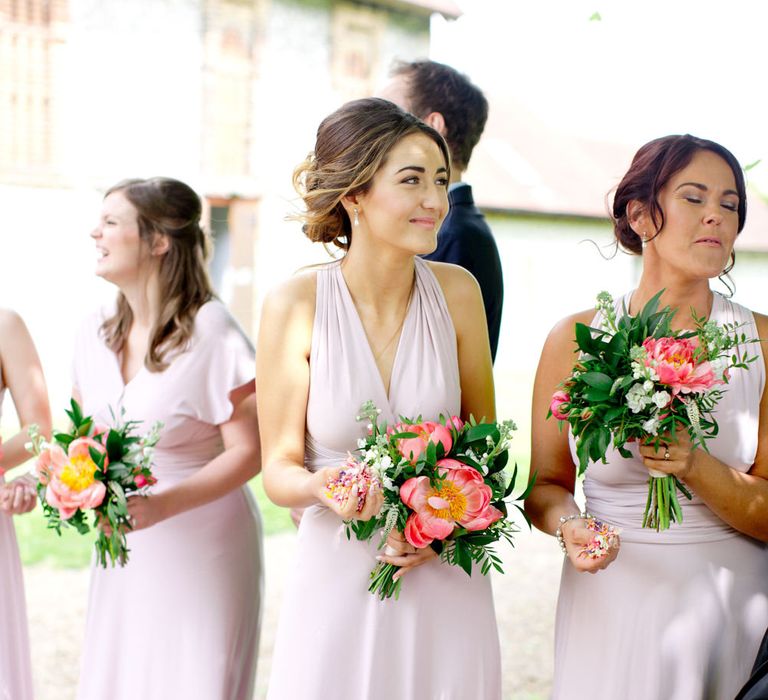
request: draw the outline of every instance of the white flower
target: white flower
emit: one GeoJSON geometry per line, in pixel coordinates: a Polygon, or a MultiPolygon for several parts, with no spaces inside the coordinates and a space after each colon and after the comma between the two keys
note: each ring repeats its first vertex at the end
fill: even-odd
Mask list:
{"type": "Polygon", "coordinates": [[[644,388],[643,384],[637,383],[632,386],[627,393],[626,400],[628,406],[633,413],[638,413],[651,403],[651,400],[644,388]]]}
{"type": "Polygon", "coordinates": [[[654,393],[652,397],[652,401],[658,408],[662,408],[668,405],[671,400],[671,395],[666,391],[659,391],[654,393]]]}
{"type": "Polygon", "coordinates": [[[643,389],[647,392],[649,392],[653,390],[654,386],[653,382],[649,380],[646,380],[643,384],[643,389]]]}
{"type": "Polygon", "coordinates": [[[657,433],[659,425],[659,419],[654,417],[642,423],[643,430],[655,436],[657,433]]]}

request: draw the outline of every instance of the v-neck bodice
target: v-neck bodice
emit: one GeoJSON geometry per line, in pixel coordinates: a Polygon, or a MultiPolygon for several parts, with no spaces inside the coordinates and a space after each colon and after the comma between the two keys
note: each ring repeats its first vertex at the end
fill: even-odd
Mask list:
{"type": "Polygon", "coordinates": [[[316,305],[310,359],[310,383],[307,414],[307,450],[305,461],[308,468],[313,469],[332,464],[357,447],[357,440],[365,434],[365,425],[356,421],[361,405],[371,399],[382,412],[381,418],[390,423],[400,416],[434,419],[441,414],[458,414],[460,410],[460,390],[455,330],[440,285],[426,262],[416,257],[414,289],[405,319],[393,364],[388,396],[360,318],[337,262],[320,269],[317,274],[316,305]]]}

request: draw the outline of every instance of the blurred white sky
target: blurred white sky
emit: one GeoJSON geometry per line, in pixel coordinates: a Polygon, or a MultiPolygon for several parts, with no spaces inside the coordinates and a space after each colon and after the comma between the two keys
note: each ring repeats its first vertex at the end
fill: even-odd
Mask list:
{"type": "Polygon", "coordinates": [[[454,22],[433,21],[432,59],[448,63],[463,71],[495,99],[514,98],[556,128],[591,138],[626,143],[636,147],[660,135],[686,132],[720,142],[735,153],[744,166],[763,160],[747,174],[754,185],[768,194],[768,95],[765,87],[768,74],[768,2],[749,0],[641,0],[456,0],[466,14],[454,22]],[[597,12],[601,20],[589,20],[597,12]]]}

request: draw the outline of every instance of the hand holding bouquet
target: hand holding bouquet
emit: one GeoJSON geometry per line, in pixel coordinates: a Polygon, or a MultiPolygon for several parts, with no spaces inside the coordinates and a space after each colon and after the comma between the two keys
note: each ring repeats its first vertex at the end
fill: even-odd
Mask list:
{"type": "Polygon", "coordinates": [[[38,480],[37,491],[49,527],[61,534],[62,525],[73,527],[81,534],[89,533],[88,510],[93,512],[92,526],[99,529],[95,545],[99,564],[105,568],[108,556],[113,567],[117,561],[122,567],[129,560],[125,531],[131,528],[127,507],[127,497],[141,492],[156,482],[151,470],[152,455],[162,424],[156,423],[145,437],[132,435],[136,422],[127,422],[112,428],[97,426],[91,417],[83,416],[80,406],[72,399],[70,409],[66,412],[72,423],[71,431],[54,434],[52,441],[47,443],[34,426],[29,430],[31,441],[29,448],[37,457],[35,469],[38,480]],[[102,524],[109,533],[97,527],[102,524]]]}
{"type": "MultiPolygon", "coordinates": [[[[730,369],[745,369],[756,357],[742,357],[736,347],[753,341],[740,332],[738,326],[695,318],[695,329],[690,331],[672,331],[671,324],[675,311],[668,307],[658,310],[661,291],[649,301],[637,316],[631,317],[626,311],[617,319],[613,299],[605,291],[598,295],[598,306],[605,320],[602,329],[576,323],[576,341],[580,355],[571,374],[553,395],[548,415],[570,424],[576,444],[580,476],[591,460],[604,462],[611,442],[625,459],[632,456],[625,444],[635,440],[651,444],[668,456],[668,443],[675,441],[677,430],[688,430],[693,446],[707,450],[705,441],[717,435],[718,425],[712,414],[723,393],[722,386],[728,383],[730,369]]],[[[642,526],[662,530],[683,518],[676,491],[691,499],[691,494],[676,477],[660,472],[650,474],[648,496],[642,526]]]]}
{"type": "MultiPolygon", "coordinates": [[[[418,550],[432,545],[446,563],[459,566],[470,576],[473,563],[479,565],[483,576],[493,568],[502,573],[501,562],[491,546],[501,538],[511,542],[516,528],[508,518],[506,500],[514,490],[516,469],[510,474],[507,468],[509,443],[514,426],[510,421],[501,424],[465,422],[456,417],[436,422],[404,419],[394,426],[378,425],[378,409],[370,401],[362,407],[359,419],[368,421],[370,434],[359,442],[359,458],[351,458],[338,477],[329,481],[326,487],[328,498],[358,496],[365,489],[381,489],[383,505],[376,515],[367,520],[348,521],[348,537],[353,533],[360,540],[369,540],[378,535],[381,548],[393,530],[402,531],[407,542],[418,550]]],[[[383,599],[399,595],[401,581],[393,577],[399,567],[382,562],[372,570],[369,591],[383,599]]],[[[518,499],[525,499],[531,485],[518,499]]]]}

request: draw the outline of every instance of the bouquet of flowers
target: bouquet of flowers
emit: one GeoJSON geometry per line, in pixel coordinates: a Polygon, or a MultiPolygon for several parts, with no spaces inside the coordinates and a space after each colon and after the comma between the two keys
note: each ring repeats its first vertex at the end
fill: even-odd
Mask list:
{"type": "MultiPolygon", "coordinates": [[[[501,538],[510,542],[517,529],[508,517],[506,500],[514,490],[517,467],[510,473],[508,467],[508,448],[515,425],[510,421],[496,424],[441,417],[439,422],[405,419],[393,426],[378,423],[379,411],[370,401],[362,407],[358,420],[368,420],[369,435],[359,441],[359,457],[350,456],[339,476],[325,484],[328,497],[343,502],[357,485],[359,511],[371,485],[383,489],[384,503],[378,515],[366,521],[354,520],[347,523],[347,534],[365,542],[379,535],[379,547],[383,546],[394,527],[403,532],[406,540],[417,549],[432,546],[447,564],[459,566],[470,576],[474,562],[485,576],[492,568],[502,573],[501,561],[491,546],[501,538]]],[[[401,581],[392,579],[398,567],[381,562],[372,570],[369,591],[383,599],[399,595],[401,581]]],[[[533,485],[533,481],[516,500],[524,500],[533,485]]]]}
{"type": "Polygon", "coordinates": [[[27,447],[37,456],[35,468],[40,502],[49,527],[61,534],[62,524],[72,527],[82,534],[89,533],[88,510],[93,512],[92,524],[98,531],[95,547],[100,565],[106,568],[108,556],[113,567],[117,561],[122,567],[129,560],[125,531],[131,528],[127,507],[127,496],[141,493],[157,481],[151,471],[152,454],[163,424],[157,422],[145,437],[132,435],[137,423],[129,421],[112,428],[97,426],[90,416],[84,416],[78,403],[73,400],[67,414],[72,424],[71,431],[54,434],[51,442],[46,442],[35,425],[30,428],[31,444],[27,447]],[[101,522],[111,534],[97,527],[101,522]]]}
{"type": "MultiPolygon", "coordinates": [[[[755,340],[746,337],[734,323],[721,325],[695,316],[695,330],[673,331],[670,324],[675,313],[670,307],[658,308],[662,290],[650,300],[636,317],[631,317],[626,310],[617,318],[613,300],[606,291],[598,295],[597,304],[605,320],[603,328],[592,328],[577,322],[575,329],[576,341],[580,355],[571,374],[553,395],[548,415],[570,424],[576,445],[579,475],[583,474],[590,460],[604,462],[611,442],[624,458],[632,457],[625,444],[637,440],[653,443],[657,449],[675,438],[677,429],[687,429],[694,445],[707,450],[705,441],[717,435],[718,425],[712,414],[723,393],[721,387],[729,382],[729,371],[734,368],[745,368],[757,357],[743,357],[733,348],[755,340]]],[[[662,530],[684,518],[677,497],[678,491],[690,500],[691,494],[676,477],[660,472],[651,472],[642,526],[662,530]]]]}

